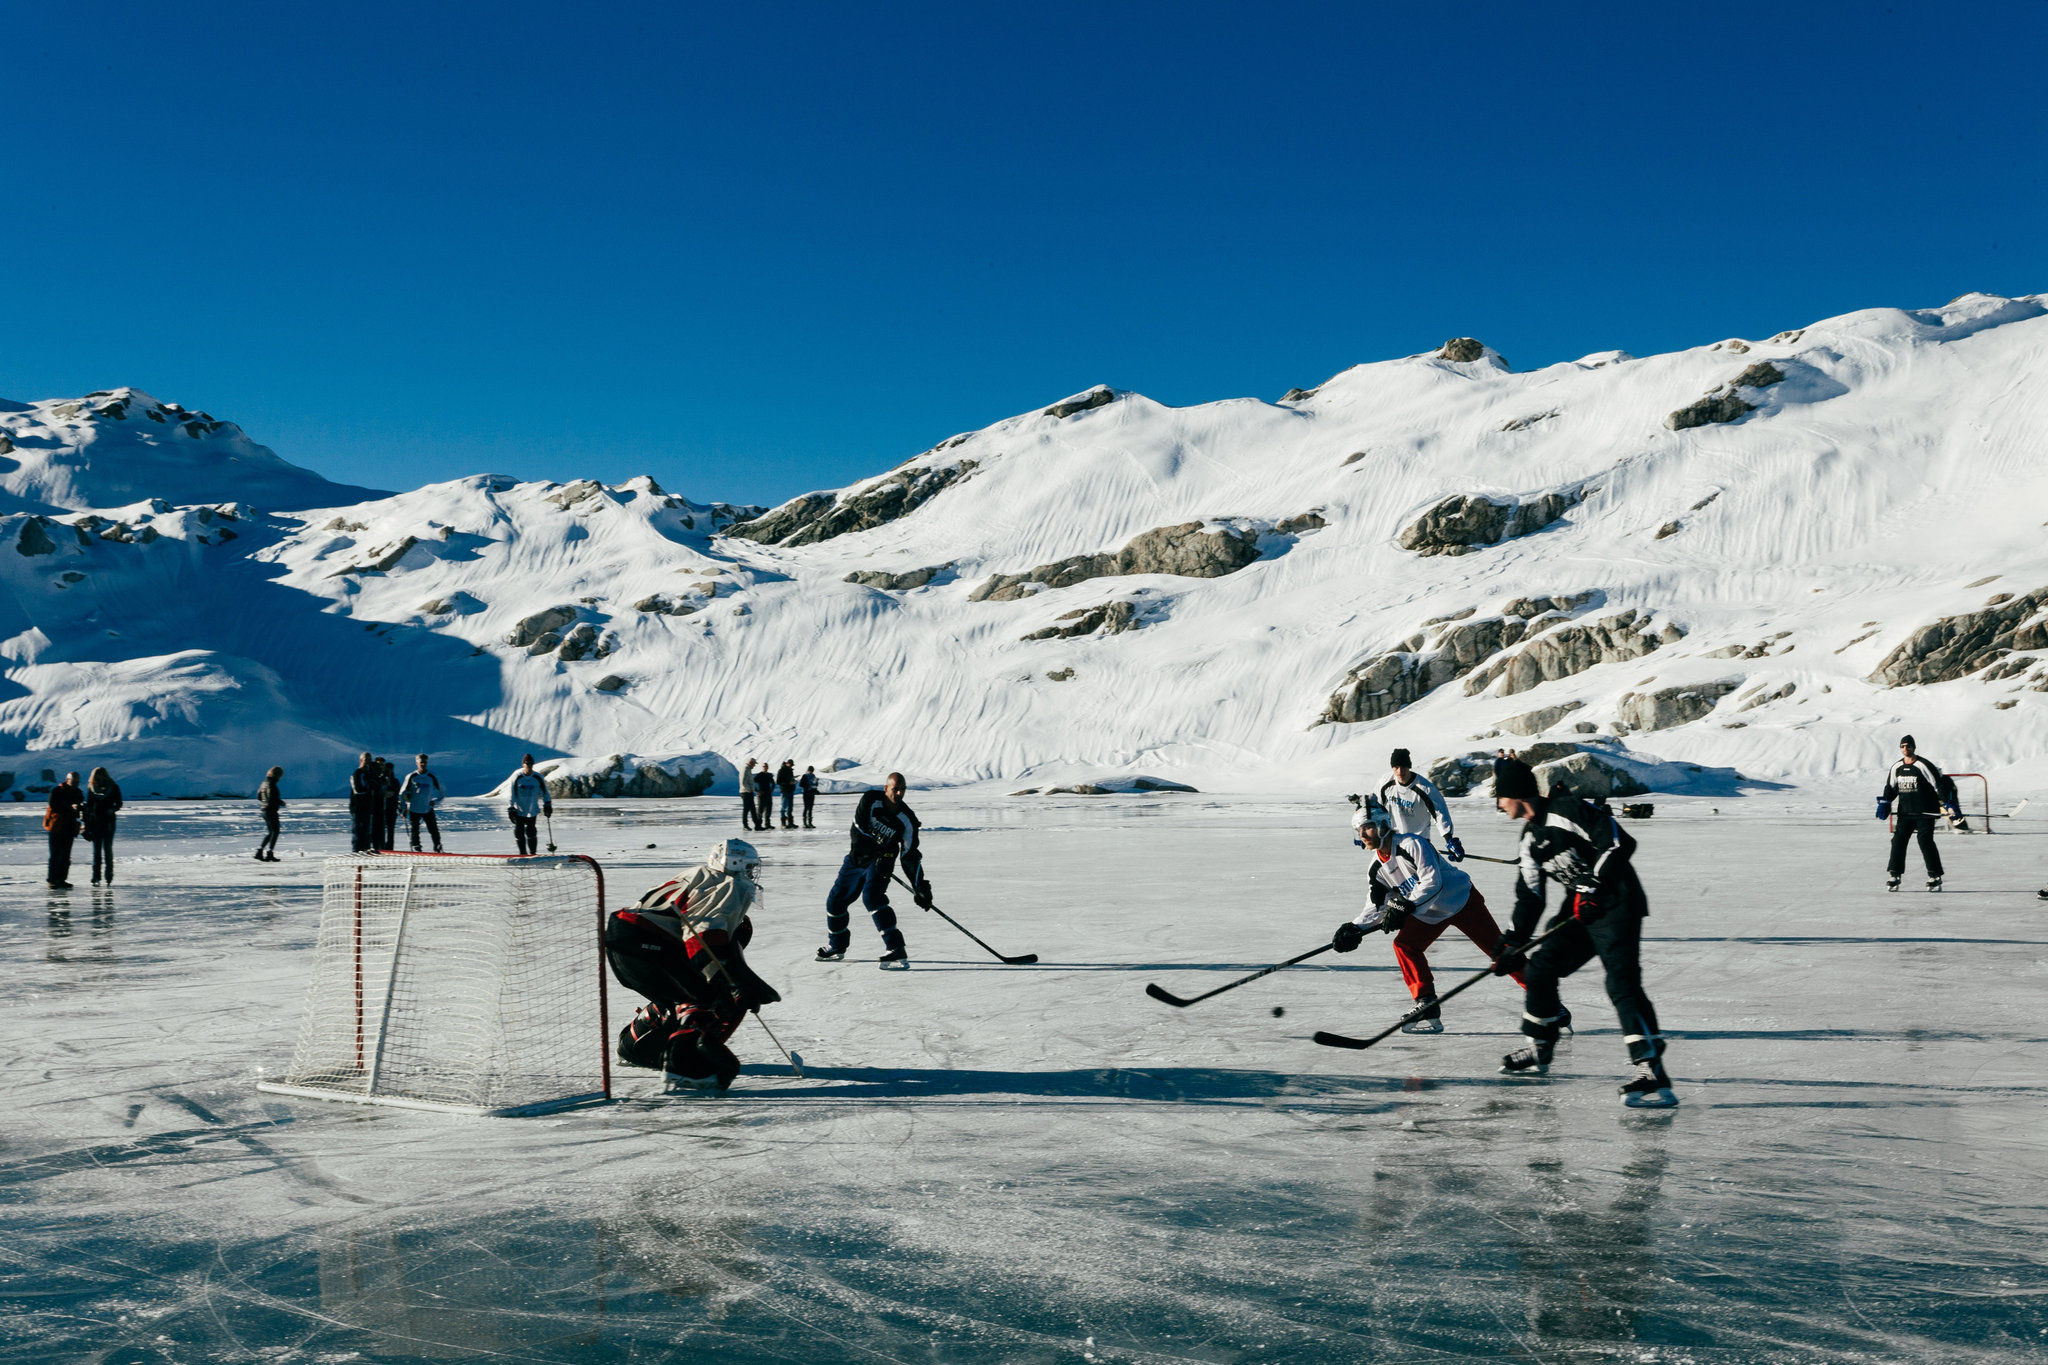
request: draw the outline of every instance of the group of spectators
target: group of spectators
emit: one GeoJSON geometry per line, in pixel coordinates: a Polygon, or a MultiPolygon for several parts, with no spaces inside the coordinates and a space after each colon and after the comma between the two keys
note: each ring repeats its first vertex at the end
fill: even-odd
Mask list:
{"type": "Polygon", "coordinates": [[[439,779],[430,771],[428,754],[416,754],[416,768],[399,781],[393,763],[365,751],[349,780],[349,807],[352,819],[352,852],[392,852],[400,813],[408,818],[411,852],[422,852],[421,828],[424,823],[436,854],[444,851],[435,810],[445,797],[439,779]]]}
{"type": "Polygon", "coordinates": [[[795,797],[800,790],[802,796],[801,829],[813,828],[813,812],[818,786],[815,767],[807,767],[801,776],[796,773],[792,759],[785,759],[777,770],[761,760],[748,760],[741,776],[740,787],[743,806],[743,829],[768,830],[775,811],[776,794],[780,792],[780,828],[796,830],[795,797]]]}
{"type": "Polygon", "coordinates": [[[69,875],[74,842],[82,833],[92,845],[92,886],[111,885],[115,877],[112,853],[117,813],[123,805],[122,792],[105,767],[95,767],[82,789],[77,771],[68,772],[62,782],[50,791],[43,822],[50,842],[46,878],[51,889],[70,889],[69,875]]]}

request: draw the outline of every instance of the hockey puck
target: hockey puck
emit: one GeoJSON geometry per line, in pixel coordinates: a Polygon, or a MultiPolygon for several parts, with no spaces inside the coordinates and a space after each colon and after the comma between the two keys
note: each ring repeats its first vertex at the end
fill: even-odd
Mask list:
{"type": "Polygon", "coordinates": [[[1285,1015],[1285,1010],[1283,1006],[1274,1006],[1271,1011],[1273,1017],[1281,1017],[1285,1015]]]}

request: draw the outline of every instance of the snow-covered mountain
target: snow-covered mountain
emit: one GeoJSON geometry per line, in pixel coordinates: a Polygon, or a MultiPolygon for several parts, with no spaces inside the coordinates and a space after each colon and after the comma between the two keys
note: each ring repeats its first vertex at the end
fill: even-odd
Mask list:
{"type": "Polygon", "coordinates": [[[1867,309],[1763,340],[1727,339],[1648,359],[1611,351],[1521,374],[1477,340],[1351,369],[1273,402],[1238,398],[1178,410],[1105,386],[951,439],[879,476],[767,510],[685,500],[644,477],[613,488],[479,476],[380,498],[326,484],[239,436],[178,437],[180,410],[125,389],[65,404],[4,405],[9,493],[40,506],[1,517],[0,767],[37,786],[41,772],[105,761],[137,792],[248,791],[271,761],[293,768],[296,789],[338,790],[355,751],[429,752],[461,788],[490,789],[529,748],[596,791],[682,791],[751,757],[904,769],[923,781],[1045,785],[1152,777],[1223,789],[1355,790],[1398,743],[1425,765],[1506,744],[1659,788],[1809,781],[1880,768],[1903,726],[1950,769],[1988,771],[2035,760],[2048,733],[2048,632],[2035,619],[2047,602],[2048,297],[1965,296],[1934,310],[1867,309]]]}

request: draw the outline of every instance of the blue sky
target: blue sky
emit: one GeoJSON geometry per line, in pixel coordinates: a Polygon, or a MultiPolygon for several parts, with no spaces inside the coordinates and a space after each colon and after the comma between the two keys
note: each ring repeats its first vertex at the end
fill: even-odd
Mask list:
{"type": "Polygon", "coordinates": [[[946,437],[1104,381],[1178,405],[1312,384],[1341,368],[1476,334],[1525,368],[1616,346],[1640,353],[1779,330],[1860,306],[1931,306],[1967,290],[2048,291],[2048,98],[2036,59],[2048,41],[2048,2],[1960,7],[1032,6],[51,5],[11,10],[0,242],[0,396],[27,400],[129,383],[236,421],[285,456],[341,479],[393,488],[485,470],[559,479],[649,474],[689,496],[767,503],[876,472],[946,437]]]}

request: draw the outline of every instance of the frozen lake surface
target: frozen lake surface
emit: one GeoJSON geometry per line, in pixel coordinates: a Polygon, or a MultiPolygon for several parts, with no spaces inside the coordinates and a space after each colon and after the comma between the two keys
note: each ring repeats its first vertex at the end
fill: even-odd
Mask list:
{"type": "MultiPolygon", "coordinates": [[[[277,866],[249,861],[258,823],[248,805],[139,802],[122,815],[118,885],[46,892],[37,806],[1,810],[0,1358],[25,1361],[1340,1360],[1923,1361],[2048,1359],[2048,903],[2048,824],[2019,821],[1998,838],[1944,836],[1948,891],[1883,892],[1884,836],[1861,802],[1667,800],[1636,831],[1652,908],[1643,954],[1683,1106],[1666,1113],[1622,1110],[1623,1046],[1594,970],[1565,983],[1581,1029],[1544,1082],[1496,1077],[1520,1014],[1515,991],[1488,981],[1446,1006],[1447,1032],[1345,1053],[1312,1045],[1313,1030],[1376,1031],[1407,1006],[1385,937],[1180,1012],[1143,996],[1148,980],[1187,995],[1321,943],[1363,896],[1343,804],[1186,798],[1013,798],[918,794],[939,903],[1005,952],[1043,954],[1037,967],[1001,967],[940,920],[902,905],[914,970],[877,972],[878,938],[856,917],[853,962],[812,962],[849,805],[825,800],[817,832],[762,832],[767,900],[750,957],[786,999],[766,1013],[810,1073],[795,1080],[751,1022],[733,1039],[748,1067],[728,1097],[662,1096],[657,1074],[624,1070],[614,1105],[539,1119],[476,1119],[288,1099],[254,1089],[289,1061],[318,914],[320,857],[346,848],[335,803],[294,803],[277,866]]],[[[733,801],[564,802],[556,841],[602,861],[615,907],[739,830],[733,801]]],[[[451,851],[511,852],[495,807],[455,803],[451,851]]],[[[1481,805],[1458,803],[1473,852],[1507,855],[1513,829],[1481,805]]],[[[1479,959],[1455,934],[1432,952],[1444,985],[1479,959]]],[[[1467,863],[1497,911],[1508,903],[1511,868],[1467,863]]],[[[637,1001],[614,987],[614,1022],[637,1001]]]]}

